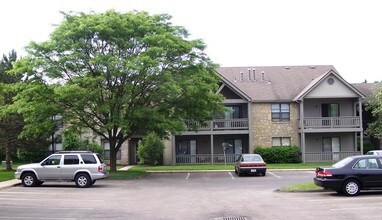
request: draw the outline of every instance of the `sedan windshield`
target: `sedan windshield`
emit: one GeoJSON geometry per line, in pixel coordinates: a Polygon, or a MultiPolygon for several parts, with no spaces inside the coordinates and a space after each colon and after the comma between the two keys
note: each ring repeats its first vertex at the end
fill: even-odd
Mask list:
{"type": "Polygon", "coordinates": [[[258,161],[262,161],[262,158],[260,156],[256,155],[245,155],[247,156],[243,156],[243,160],[241,161],[245,162],[258,161]]]}
{"type": "Polygon", "coordinates": [[[336,168],[340,168],[345,166],[346,165],[351,161],[354,160],[350,157],[349,157],[347,158],[346,158],[332,165],[332,167],[336,168]]]}

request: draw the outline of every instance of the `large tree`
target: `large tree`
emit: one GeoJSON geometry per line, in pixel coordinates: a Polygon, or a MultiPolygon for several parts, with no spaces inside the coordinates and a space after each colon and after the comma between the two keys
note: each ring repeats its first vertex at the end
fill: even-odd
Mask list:
{"type": "Polygon", "coordinates": [[[369,123],[366,132],[366,134],[373,136],[377,138],[382,139],[382,82],[381,84],[380,82],[379,87],[376,91],[374,91],[372,98],[367,104],[367,110],[371,111],[372,115],[374,119],[373,122],[369,123]]]}
{"type": "MultiPolygon", "coordinates": [[[[171,133],[178,133],[185,129],[183,119],[190,119],[201,122],[211,118],[212,114],[222,108],[219,104],[221,97],[215,94],[218,84],[218,78],[214,70],[216,66],[204,52],[205,44],[200,40],[190,40],[188,32],[182,27],[172,25],[170,21],[171,17],[165,14],[153,15],[143,12],[120,13],[113,11],[98,14],[94,13],[63,13],[64,20],[51,35],[48,41],[40,43],[32,42],[28,47],[28,56],[16,65],[18,70],[24,71],[33,82],[32,88],[38,87],[51,92],[42,92],[42,99],[55,104],[63,109],[62,116],[67,126],[90,129],[110,143],[110,163],[111,171],[116,171],[116,155],[123,142],[135,134],[145,134],[152,131],[163,137],[171,133]]],[[[33,101],[24,99],[20,103],[27,104],[33,101]]],[[[26,119],[32,120],[27,114],[26,119]]]]}
{"type": "Polygon", "coordinates": [[[8,171],[12,170],[11,161],[11,154],[15,148],[22,144],[18,138],[22,130],[23,126],[23,119],[20,114],[8,113],[6,110],[7,106],[11,105],[13,102],[13,97],[15,96],[15,92],[12,89],[12,85],[17,82],[21,81],[21,76],[13,75],[9,75],[8,71],[12,70],[12,63],[17,60],[17,53],[13,50],[7,55],[9,56],[4,55],[0,62],[0,149],[2,149],[5,155],[6,167],[8,171]]]}

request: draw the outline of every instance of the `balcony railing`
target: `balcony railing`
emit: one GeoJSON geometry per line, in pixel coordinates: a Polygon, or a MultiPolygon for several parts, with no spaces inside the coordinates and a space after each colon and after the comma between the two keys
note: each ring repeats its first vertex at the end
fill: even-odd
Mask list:
{"type": "Polygon", "coordinates": [[[238,158],[240,154],[226,154],[226,162],[224,158],[224,154],[216,154],[212,155],[213,163],[211,161],[211,155],[209,154],[196,154],[194,155],[176,155],[176,164],[223,164],[227,163],[228,164],[233,164],[238,158]]]}
{"type": "Polygon", "coordinates": [[[215,119],[212,121],[205,122],[204,124],[199,123],[191,120],[185,120],[185,123],[187,127],[187,130],[191,130],[195,127],[198,131],[219,130],[244,130],[249,128],[249,123],[247,118],[238,118],[236,119],[215,119]]]}
{"type": "Polygon", "coordinates": [[[319,153],[313,152],[306,152],[305,155],[305,161],[306,163],[323,162],[337,162],[347,157],[352,156],[359,155],[362,153],[358,151],[351,151],[349,152],[317,152],[319,153]]]}
{"type": "Polygon", "coordinates": [[[344,117],[305,117],[303,121],[304,128],[357,128],[361,126],[360,123],[360,118],[357,116],[346,116],[344,117]]]}

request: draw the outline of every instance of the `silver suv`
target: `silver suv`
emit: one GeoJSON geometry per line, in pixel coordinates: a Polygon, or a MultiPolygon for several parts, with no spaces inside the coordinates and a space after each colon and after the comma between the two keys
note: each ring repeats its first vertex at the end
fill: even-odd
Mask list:
{"type": "Polygon", "coordinates": [[[109,174],[106,170],[106,165],[101,155],[99,154],[86,151],[62,151],[51,155],[39,163],[23,165],[18,167],[15,173],[15,178],[21,179],[23,185],[27,187],[40,185],[45,181],[51,180],[60,181],[75,181],[77,187],[83,188],[88,187],[94,184],[96,180],[106,178],[109,174]]]}

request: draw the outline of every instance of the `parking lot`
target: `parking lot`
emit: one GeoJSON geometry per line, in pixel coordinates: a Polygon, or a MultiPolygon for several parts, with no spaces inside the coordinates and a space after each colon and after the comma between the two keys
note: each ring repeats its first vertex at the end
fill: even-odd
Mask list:
{"type": "Polygon", "coordinates": [[[311,182],[314,175],[314,171],[269,171],[265,177],[257,176],[250,176],[238,177],[232,172],[182,173],[154,173],[144,178],[135,180],[100,180],[93,187],[82,189],[75,187],[74,183],[63,183],[51,182],[45,183],[40,187],[27,188],[18,186],[0,191],[0,219],[7,219],[158,219],[298,219],[380,219],[380,207],[382,207],[382,192],[365,192],[357,197],[345,197],[332,192],[319,192],[300,193],[280,192],[274,191],[280,187],[294,184],[311,182]]]}

